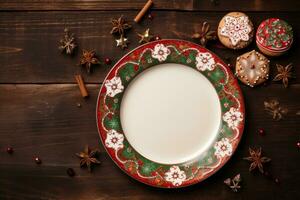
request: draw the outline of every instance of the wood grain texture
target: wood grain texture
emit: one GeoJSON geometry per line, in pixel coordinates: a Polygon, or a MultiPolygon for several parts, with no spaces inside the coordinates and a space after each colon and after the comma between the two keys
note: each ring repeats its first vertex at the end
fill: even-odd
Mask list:
{"type": "MultiPolygon", "coordinates": [[[[263,0],[241,1],[239,2],[235,0],[218,0],[219,3],[215,4],[210,0],[155,0],[152,9],[155,10],[174,10],[197,11],[230,11],[234,10],[247,11],[299,11],[300,2],[292,0],[284,0],[284,4],[282,0],[263,0]]],[[[141,9],[146,2],[146,0],[115,0],[111,1],[107,0],[41,0],[2,0],[0,3],[0,10],[16,10],[14,11],[23,10],[137,10],[141,9]]]]}
{"type": "MultiPolygon", "coordinates": [[[[138,38],[135,32],[143,32],[148,26],[154,35],[158,35],[162,38],[175,38],[191,40],[191,36],[201,25],[203,21],[207,21],[211,24],[212,29],[216,29],[220,20],[227,12],[210,13],[212,12],[192,12],[158,11],[154,12],[155,17],[153,21],[145,20],[140,25],[134,24],[133,30],[130,30],[127,35],[130,41],[129,49],[124,51],[116,46],[115,37],[109,34],[111,27],[111,18],[116,18],[124,14],[128,20],[133,21],[135,13],[128,11],[117,11],[113,12],[105,11],[96,11],[82,12],[78,11],[70,12],[53,12],[0,12],[0,38],[3,38],[0,44],[0,62],[2,66],[0,69],[0,83],[75,83],[74,74],[80,72],[81,68],[78,65],[81,51],[84,49],[90,50],[95,49],[102,63],[102,66],[95,66],[93,74],[89,76],[83,71],[86,83],[101,83],[111,67],[103,64],[103,59],[108,56],[115,62],[130,50],[138,46],[138,38]],[[62,55],[58,49],[58,42],[62,36],[64,27],[69,27],[76,35],[79,47],[73,57],[62,55]]],[[[286,55],[276,58],[271,59],[272,71],[274,75],[275,63],[286,64],[293,62],[296,67],[300,65],[300,61],[298,58],[300,54],[300,46],[297,44],[300,39],[300,35],[295,33],[300,32],[300,14],[295,12],[287,14],[284,12],[264,12],[258,13],[248,13],[255,25],[256,28],[264,18],[276,16],[285,19],[293,26],[295,34],[295,43],[286,55]]],[[[234,65],[236,57],[245,52],[256,48],[254,43],[248,48],[238,51],[227,49],[220,49],[213,46],[207,46],[213,51],[222,58],[234,65]]],[[[300,70],[295,70],[296,76],[300,78],[300,70]]],[[[300,79],[296,79],[291,83],[299,83],[300,79]]]]}
{"type": "Polygon", "coordinates": [[[167,190],[152,188],[137,182],[119,170],[104,151],[97,133],[95,118],[95,107],[99,84],[89,84],[88,89],[91,95],[89,100],[83,100],[80,95],[76,84],[48,84],[44,85],[34,84],[1,84],[0,89],[0,148],[4,149],[7,145],[12,145],[15,150],[14,154],[10,155],[3,151],[0,152],[0,199],[48,199],[79,200],[108,199],[226,199],[261,199],[265,198],[274,199],[299,199],[298,184],[300,180],[299,161],[299,153],[296,148],[295,143],[299,138],[298,130],[300,121],[300,117],[295,115],[296,110],[300,110],[299,99],[299,86],[293,86],[287,90],[275,85],[253,89],[242,85],[247,111],[245,131],[241,142],[237,151],[229,162],[219,172],[203,182],[190,187],[177,190],[167,190]],[[248,162],[241,159],[248,154],[248,146],[256,147],[263,146],[264,154],[272,158],[272,162],[269,166],[269,170],[280,179],[281,184],[276,184],[257,173],[252,174],[248,172],[248,162]],[[80,151],[87,144],[94,147],[99,146],[101,153],[100,158],[102,162],[101,166],[97,166],[91,175],[86,169],[79,168],[79,161],[74,154],[80,151]],[[288,114],[281,122],[275,122],[263,109],[263,100],[276,98],[290,110],[288,114]],[[240,193],[234,194],[223,184],[223,180],[240,172],[243,179],[243,188],[240,193]],[[69,166],[75,169],[77,176],[73,178],[67,177],[66,170],[69,166]],[[38,166],[31,160],[35,156],[39,156],[43,161],[42,165],[38,166]],[[259,136],[257,132],[258,128],[265,128],[266,136],[259,136]],[[76,107],[77,102],[82,104],[81,108],[76,107]]]}
{"type": "MultiPolygon", "coordinates": [[[[298,44],[300,28],[300,1],[292,0],[251,0],[239,2],[235,0],[219,0],[219,5],[213,5],[210,0],[156,0],[152,9],[153,20],[144,19],[140,24],[133,23],[133,19],[147,0],[0,0],[0,159],[0,200],[7,200],[128,200],[145,199],[149,200],[164,199],[202,199],[207,200],[224,199],[299,199],[300,166],[299,153],[295,143],[299,140],[300,116],[295,114],[300,111],[300,75],[299,64],[300,48],[298,44]],[[253,88],[241,85],[245,99],[246,113],[246,125],[243,137],[237,151],[226,165],[217,173],[205,181],[190,187],[176,190],[167,190],[154,188],[141,184],[124,174],[113,162],[105,151],[98,136],[95,117],[97,93],[105,76],[112,66],[103,65],[94,68],[94,72],[89,76],[77,65],[81,49],[95,49],[101,61],[106,57],[110,57],[115,64],[125,53],[138,46],[136,32],[141,32],[149,27],[154,35],[158,35],[164,38],[175,38],[193,41],[190,36],[198,29],[203,21],[208,21],[214,29],[219,21],[227,12],[236,10],[244,11],[250,16],[256,28],[262,20],[271,17],[278,17],[284,19],[293,26],[296,41],[288,54],[277,58],[271,58],[271,78],[275,76],[275,63],[285,64],[294,63],[296,77],[289,88],[284,89],[282,85],[269,82],[264,86],[253,88]],[[282,182],[278,185],[257,173],[248,173],[249,164],[241,158],[248,155],[248,146],[255,147],[262,147],[266,156],[271,157],[272,161],[268,168],[282,182]],[[131,43],[128,50],[123,51],[115,46],[114,37],[109,34],[111,27],[110,19],[124,15],[135,26],[127,35],[131,43]],[[86,169],[79,168],[79,159],[74,155],[87,145],[100,148],[101,166],[97,166],[91,175],[86,169]],[[65,26],[75,33],[79,47],[73,57],[62,55],[57,48],[65,26]],[[273,121],[263,109],[263,101],[277,98],[282,105],[289,109],[287,116],[280,122],[273,121]],[[223,180],[238,173],[242,175],[242,190],[236,194],[232,192],[223,184],[223,180]],[[78,87],[75,83],[74,74],[79,72],[83,74],[90,96],[86,101],[81,97],[78,87]],[[71,179],[65,172],[70,166],[75,169],[77,175],[71,179]],[[43,162],[39,167],[33,161],[34,156],[39,156],[43,162]],[[12,155],[6,153],[5,148],[10,145],[16,150],[12,155]],[[263,128],[266,132],[266,136],[259,136],[258,128],[263,128]],[[79,101],[81,108],[75,106],[79,101]]],[[[255,48],[255,44],[241,51],[218,48],[214,44],[207,47],[233,66],[237,56],[255,48]]]]}

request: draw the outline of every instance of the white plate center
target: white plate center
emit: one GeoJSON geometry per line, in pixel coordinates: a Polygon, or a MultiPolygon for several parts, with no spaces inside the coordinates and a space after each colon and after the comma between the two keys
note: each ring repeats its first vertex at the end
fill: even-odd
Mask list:
{"type": "Polygon", "coordinates": [[[213,142],[219,130],[221,119],[221,109],[219,99],[215,89],[206,77],[194,69],[180,64],[168,63],[155,66],[143,72],[134,79],[126,89],[122,100],[120,113],[122,128],[127,139],[134,149],[143,156],[152,161],[164,164],[177,164],[190,161],[203,153],[213,142]]]}

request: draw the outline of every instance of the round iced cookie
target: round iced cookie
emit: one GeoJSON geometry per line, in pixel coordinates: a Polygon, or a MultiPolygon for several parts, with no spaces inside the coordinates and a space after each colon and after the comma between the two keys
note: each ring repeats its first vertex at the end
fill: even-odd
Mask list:
{"type": "Polygon", "coordinates": [[[245,14],[241,12],[230,12],[223,17],[219,23],[218,30],[218,36],[221,43],[225,46],[232,49],[241,49],[247,46],[251,43],[253,39],[254,31],[253,25],[248,16],[245,14]]]}
{"type": "Polygon", "coordinates": [[[238,57],[236,63],[236,71],[235,73],[239,80],[245,84],[251,86],[249,87],[253,87],[264,82],[268,79],[269,73],[269,62],[270,62],[266,57],[259,53],[254,50],[249,52],[248,52],[238,57]]]}
{"type": "Polygon", "coordinates": [[[271,18],[262,22],[259,26],[256,33],[256,43],[258,47],[261,51],[263,53],[270,56],[277,56],[281,55],[290,49],[291,46],[293,42],[293,33],[292,28],[288,23],[283,20],[276,18],[271,18]]]}

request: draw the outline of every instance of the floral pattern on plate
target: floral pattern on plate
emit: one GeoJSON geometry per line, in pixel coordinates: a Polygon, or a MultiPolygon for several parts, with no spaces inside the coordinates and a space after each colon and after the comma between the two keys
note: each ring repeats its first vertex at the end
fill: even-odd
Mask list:
{"type": "Polygon", "coordinates": [[[180,170],[181,169],[177,166],[172,166],[165,174],[165,180],[170,182],[175,186],[180,186],[185,179],[186,179],[186,175],[184,171],[180,170]]]}
{"type": "Polygon", "coordinates": [[[233,108],[229,108],[231,109],[223,115],[223,119],[226,123],[227,121],[228,126],[232,128],[236,128],[243,119],[243,114],[237,110],[238,109],[231,107],[233,108]]]}
{"type": "Polygon", "coordinates": [[[206,52],[207,53],[198,53],[196,57],[196,66],[198,70],[203,71],[207,70],[211,71],[214,70],[215,66],[215,64],[216,64],[214,59],[210,53],[206,52]]]}
{"type": "Polygon", "coordinates": [[[224,158],[226,156],[231,156],[232,152],[232,146],[229,140],[230,139],[224,138],[223,137],[220,141],[216,142],[214,146],[215,150],[215,155],[219,158],[224,158]]]}
{"type": "Polygon", "coordinates": [[[154,48],[153,52],[152,53],[152,57],[158,59],[159,61],[160,62],[165,61],[170,53],[170,50],[162,44],[157,44],[154,48]]]}
{"type": "Polygon", "coordinates": [[[117,150],[122,148],[124,147],[123,144],[124,137],[123,134],[121,134],[114,130],[109,130],[107,133],[107,137],[105,141],[105,143],[106,147],[111,148],[112,148],[117,151],[117,150]]]}
{"type": "Polygon", "coordinates": [[[124,89],[124,85],[123,87],[122,82],[120,78],[121,77],[115,77],[110,80],[106,80],[105,82],[105,86],[107,91],[107,95],[111,97],[113,97],[117,94],[122,92],[124,89]]]}

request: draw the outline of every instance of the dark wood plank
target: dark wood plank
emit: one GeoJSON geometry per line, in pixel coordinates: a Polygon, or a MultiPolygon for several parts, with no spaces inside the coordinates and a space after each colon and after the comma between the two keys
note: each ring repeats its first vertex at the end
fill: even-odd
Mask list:
{"type": "Polygon", "coordinates": [[[0,151],[0,199],[51,199],[78,200],[105,199],[223,199],[299,199],[298,184],[300,180],[300,167],[299,152],[295,145],[299,137],[298,133],[300,121],[300,117],[296,115],[296,111],[300,110],[299,99],[299,85],[293,85],[287,90],[277,85],[271,85],[266,87],[250,88],[242,85],[247,111],[245,131],[240,146],[233,157],[218,173],[201,183],[190,187],[177,190],[168,190],[156,189],[139,183],[122,173],[114,164],[104,150],[98,137],[95,120],[95,106],[99,84],[89,84],[88,89],[92,97],[84,101],[80,96],[76,84],[48,84],[44,85],[32,84],[0,84],[0,90],[0,148],[4,149],[7,145],[12,145],[15,149],[15,153],[9,156],[5,151],[0,151]],[[248,169],[248,163],[241,158],[247,155],[248,146],[262,146],[266,155],[273,158],[269,170],[281,180],[281,184],[277,185],[258,174],[249,174],[248,169]],[[102,165],[95,168],[93,174],[78,167],[78,160],[74,154],[87,144],[100,147],[102,165]],[[263,109],[263,100],[276,98],[290,110],[288,114],[281,122],[275,122],[263,109]],[[237,173],[241,173],[243,180],[243,188],[239,194],[232,193],[223,183],[224,179],[237,173]],[[73,178],[68,177],[65,172],[67,167],[72,167],[76,170],[77,176],[73,178]],[[32,159],[35,155],[40,156],[44,164],[36,166],[32,159]],[[259,136],[257,132],[258,128],[265,128],[266,136],[259,136]],[[81,108],[76,107],[77,102],[82,104],[81,108]]]}
{"type": "MultiPolygon", "coordinates": [[[[299,11],[300,1],[287,0],[282,3],[282,0],[258,0],[238,2],[234,0],[218,0],[219,4],[215,4],[210,0],[203,0],[199,1],[187,0],[175,0],[171,1],[167,0],[154,0],[153,10],[175,10],[198,11],[230,11],[234,10],[249,11],[299,11]]],[[[45,0],[2,0],[0,3],[0,10],[136,10],[141,9],[147,0],[116,0],[112,1],[106,0],[51,0],[53,1],[45,0]]]]}
{"type": "MultiPolygon", "coordinates": [[[[203,21],[207,21],[211,24],[212,28],[216,28],[219,21],[226,12],[220,12],[216,13],[208,12],[181,12],[169,11],[171,12],[157,11],[154,12],[155,17],[153,21],[145,20],[140,25],[134,24],[134,29],[128,33],[128,37],[131,42],[129,49],[123,51],[116,46],[113,36],[109,34],[111,27],[110,18],[116,18],[123,15],[131,21],[134,17],[135,13],[131,11],[117,11],[113,12],[109,11],[93,11],[87,12],[76,11],[72,12],[0,12],[0,36],[1,40],[0,49],[0,83],[75,83],[73,74],[81,71],[77,65],[81,49],[95,49],[102,61],[104,57],[110,57],[115,62],[123,56],[128,51],[138,46],[138,39],[135,32],[142,32],[149,26],[154,34],[160,35],[163,38],[175,38],[191,40],[191,36],[203,21]],[[62,37],[64,27],[69,27],[77,36],[79,47],[78,52],[72,57],[62,56],[57,47],[59,39],[62,37]]],[[[298,58],[300,54],[300,46],[296,44],[300,39],[298,32],[300,32],[300,14],[295,12],[287,14],[284,12],[263,12],[259,13],[248,13],[256,26],[266,18],[275,16],[285,19],[293,26],[295,33],[295,43],[288,54],[277,58],[271,58],[274,73],[274,63],[287,64],[292,61],[296,67],[300,65],[300,61],[298,58]]],[[[239,51],[235,51],[228,49],[219,49],[213,46],[207,47],[217,53],[223,59],[228,58],[233,65],[237,56],[256,47],[254,42],[249,48],[239,51]]],[[[99,67],[95,67],[94,73],[90,76],[85,76],[86,81],[90,83],[101,83],[111,67],[103,65],[99,67]]],[[[300,78],[300,70],[296,70],[296,76],[300,78]]],[[[296,79],[293,83],[299,83],[300,79],[296,79]]]]}

